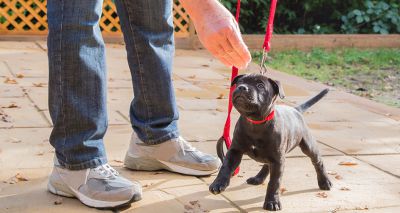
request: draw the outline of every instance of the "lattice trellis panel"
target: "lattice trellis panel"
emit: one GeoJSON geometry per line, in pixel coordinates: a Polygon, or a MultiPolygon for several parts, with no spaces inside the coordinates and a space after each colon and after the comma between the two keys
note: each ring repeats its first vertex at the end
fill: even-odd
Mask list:
{"type": "Polygon", "coordinates": [[[189,36],[189,28],[190,26],[189,21],[189,17],[183,8],[178,1],[175,0],[174,2],[173,11],[174,18],[175,34],[176,36],[183,37],[189,36]]]}
{"type": "MultiPolygon", "coordinates": [[[[0,34],[29,35],[47,34],[46,0],[0,0],[0,34]]],[[[121,29],[119,23],[119,19],[116,12],[116,8],[112,0],[104,0],[103,9],[103,14],[100,21],[100,26],[104,35],[121,35],[121,29]]],[[[189,36],[189,18],[182,7],[177,0],[174,0],[174,15],[175,35],[178,37],[185,37],[189,36]]]]}

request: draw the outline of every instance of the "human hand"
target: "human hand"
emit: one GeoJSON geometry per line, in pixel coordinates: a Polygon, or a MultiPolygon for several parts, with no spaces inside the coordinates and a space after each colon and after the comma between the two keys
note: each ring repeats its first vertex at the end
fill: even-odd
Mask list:
{"type": "Polygon", "coordinates": [[[235,66],[239,68],[246,68],[251,60],[251,55],[241,36],[240,30],[238,25],[231,13],[217,0],[181,0],[181,3],[190,16],[194,24],[199,38],[201,42],[208,51],[228,67],[235,66]]]}

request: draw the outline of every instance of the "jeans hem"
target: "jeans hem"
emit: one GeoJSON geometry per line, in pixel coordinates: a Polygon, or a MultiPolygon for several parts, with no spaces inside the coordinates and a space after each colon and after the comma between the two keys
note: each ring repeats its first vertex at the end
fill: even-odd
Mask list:
{"type": "Polygon", "coordinates": [[[148,140],[144,140],[140,139],[146,144],[151,145],[155,145],[160,144],[164,142],[168,141],[172,139],[178,138],[179,136],[179,131],[174,131],[172,132],[171,132],[163,136],[156,139],[148,140]]]}
{"type": "Polygon", "coordinates": [[[68,164],[58,159],[59,162],[61,166],[67,169],[72,170],[81,170],[91,168],[95,168],[108,162],[106,157],[99,157],[101,158],[97,158],[91,159],[91,160],[76,164],[68,164]]]}

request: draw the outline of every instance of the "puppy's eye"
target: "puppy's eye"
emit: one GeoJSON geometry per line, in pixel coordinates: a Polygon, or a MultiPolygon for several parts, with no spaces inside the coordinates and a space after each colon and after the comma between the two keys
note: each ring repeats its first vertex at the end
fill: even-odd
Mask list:
{"type": "Polygon", "coordinates": [[[258,87],[256,88],[263,89],[264,88],[264,84],[260,83],[259,82],[256,86],[258,87]]]}

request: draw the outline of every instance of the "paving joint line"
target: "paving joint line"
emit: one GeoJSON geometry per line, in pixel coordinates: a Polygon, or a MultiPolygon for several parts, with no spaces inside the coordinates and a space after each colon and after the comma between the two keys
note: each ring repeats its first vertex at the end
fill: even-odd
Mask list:
{"type": "Polygon", "coordinates": [[[52,122],[49,120],[48,119],[45,114],[33,100],[30,96],[28,92],[21,86],[20,87],[28,99],[34,106],[37,111],[38,111],[41,116],[48,124],[49,125],[48,128],[52,127],[52,122]]]}
{"type": "Polygon", "coordinates": [[[45,52],[47,52],[47,50],[42,47],[38,42],[39,41],[34,41],[34,42],[36,45],[37,46],[42,50],[45,52]]]}
{"type": "MultiPolygon", "coordinates": [[[[114,111],[118,114],[130,124],[131,122],[129,118],[128,118],[122,113],[118,110],[114,111]]],[[[128,124],[123,124],[126,125],[128,124]]]]}
{"type": "MultiPolygon", "coordinates": [[[[375,210],[389,208],[400,207],[400,205],[389,205],[387,206],[382,206],[372,207],[366,206],[369,208],[365,210],[375,210]]],[[[340,206],[339,209],[336,210],[336,212],[340,212],[354,210],[361,211],[363,211],[358,209],[352,208],[348,208],[340,209],[340,206]]]]}
{"type": "Polygon", "coordinates": [[[369,162],[361,159],[356,156],[358,155],[350,155],[345,152],[338,149],[321,141],[317,140],[320,143],[325,145],[342,153],[347,156],[352,157],[362,162],[367,164],[376,169],[380,171],[390,175],[396,178],[400,179],[400,176],[392,173],[393,172],[387,171],[385,170],[380,168],[369,162]]]}
{"type": "Polygon", "coordinates": [[[5,66],[10,74],[14,77],[16,77],[16,74],[13,73],[11,68],[6,61],[2,61],[5,66]]]}
{"type": "MultiPolygon", "coordinates": [[[[239,210],[239,212],[243,213],[247,213],[247,211],[232,201],[227,197],[223,194],[221,193],[218,195],[220,195],[234,207],[239,210]]],[[[210,185],[201,177],[195,177],[197,178],[203,182],[208,186],[210,185]]]]}

